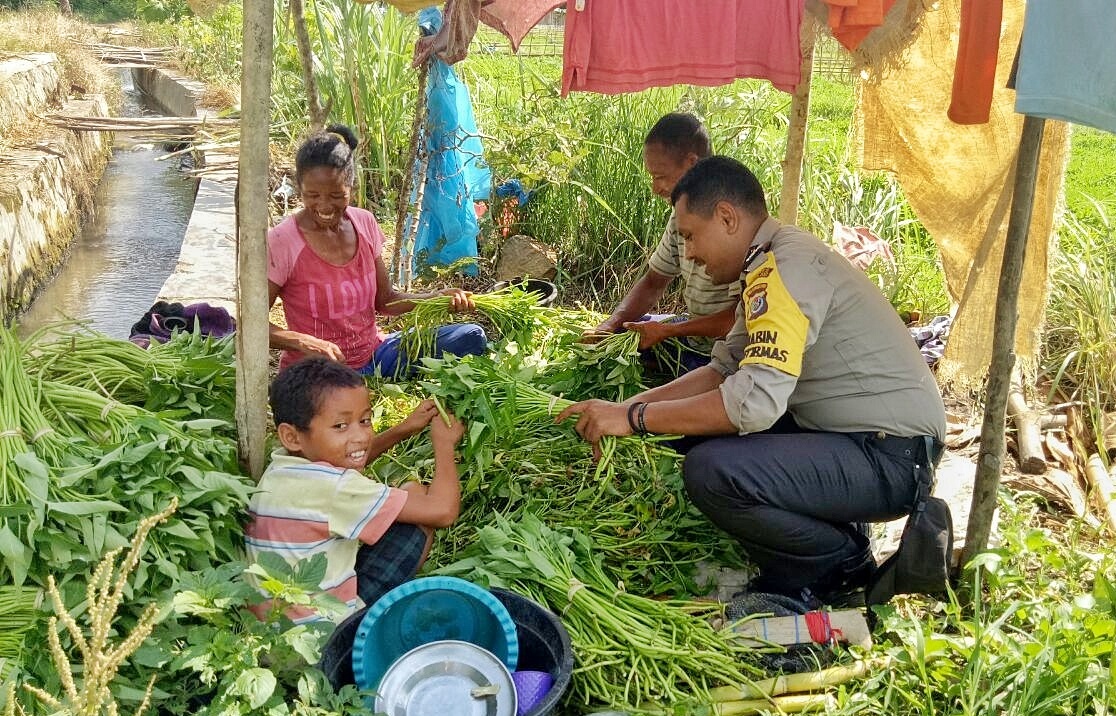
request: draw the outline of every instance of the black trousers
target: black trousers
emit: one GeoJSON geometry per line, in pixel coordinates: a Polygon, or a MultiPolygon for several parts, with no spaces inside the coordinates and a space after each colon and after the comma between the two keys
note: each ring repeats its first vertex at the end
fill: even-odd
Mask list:
{"type": "Polygon", "coordinates": [[[758,565],[764,583],[780,585],[787,592],[814,585],[840,567],[842,561],[862,555],[867,543],[853,523],[887,521],[908,514],[916,495],[915,465],[927,461],[924,439],[888,437],[873,433],[839,433],[802,431],[785,417],[770,430],[747,435],[708,438],[689,446],[683,466],[685,486],[692,501],[714,524],[737,538],[751,559],[758,565]]]}

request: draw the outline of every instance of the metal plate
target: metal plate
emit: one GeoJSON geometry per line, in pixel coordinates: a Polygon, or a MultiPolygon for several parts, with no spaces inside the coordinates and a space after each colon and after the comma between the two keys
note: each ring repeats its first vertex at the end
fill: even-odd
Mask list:
{"type": "Polygon", "coordinates": [[[516,716],[516,694],[511,674],[503,662],[490,652],[471,643],[453,640],[443,640],[428,643],[412,649],[393,663],[384,674],[375,701],[375,712],[394,716],[516,716]]]}

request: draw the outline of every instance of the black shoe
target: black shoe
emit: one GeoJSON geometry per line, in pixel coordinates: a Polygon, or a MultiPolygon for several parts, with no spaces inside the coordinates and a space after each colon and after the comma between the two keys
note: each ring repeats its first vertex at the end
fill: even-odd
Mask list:
{"type": "Polygon", "coordinates": [[[877,567],[875,559],[870,550],[866,548],[859,553],[842,561],[838,567],[809,586],[807,590],[813,598],[822,604],[834,607],[864,607],[864,591],[877,567]]]}
{"type": "Polygon", "coordinates": [[[776,617],[780,617],[801,615],[814,610],[820,606],[807,595],[794,596],[780,593],[751,591],[745,590],[735,594],[730,602],[726,605],[725,616],[731,622],[756,614],[769,614],[776,617]]]}

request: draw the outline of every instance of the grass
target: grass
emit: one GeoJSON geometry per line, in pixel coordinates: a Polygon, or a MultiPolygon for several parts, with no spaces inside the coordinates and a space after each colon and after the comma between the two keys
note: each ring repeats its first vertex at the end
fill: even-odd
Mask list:
{"type": "Polygon", "coordinates": [[[892,666],[874,673],[864,684],[840,694],[840,707],[830,714],[960,715],[1061,716],[1111,713],[1116,707],[1116,663],[1112,654],[1116,640],[1116,595],[1111,578],[1116,566],[1112,554],[1082,522],[1056,523],[1033,499],[1004,497],[1001,512],[1001,546],[977,557],[971,573],[977,597],[971,601],[953,596],[944,604],[912,599],[879,609],[883,634],[872,655],[888,654],[892,666]]]}
{"type": "MultiPolygon", "coordinates": [[[[122,96],[119,85],[96,59],[92,52],[75,42],[97,36],[97,29],[78,18],[68,18],[49,8],[44,7],[17,12],[11,12],[0,9],[0,58],[6,53],[48,52],[57,55],[62,76],[61,83],[62,93],[69,95],[104,95],[110,106],[118,106],[122,96]]],[[[41,125],[29,117],[28,122],[0,125],[0,148],[7,137],[27,137],[39,131],[41,125]]]]}
{"type": "MultiPolygon", "coordinates": [[[[1103,413],[1116,410],[1116,228],[1100,202],[1095,202],[1093,214],[1081,216],[1070,213],[1060,232],[1060,251],[1054,256],[1051,274],[1051,290],[1043,350],[1043,369],[1050,382],[1049,401],[1054,402],[1056,397],[1081,401],[1093,430],[1096,446],[1104,445],[1101,430],[1103,413]]],[[[1105,450],[1099,449],[1100,455],[1105,456],[1105,450]]]]}

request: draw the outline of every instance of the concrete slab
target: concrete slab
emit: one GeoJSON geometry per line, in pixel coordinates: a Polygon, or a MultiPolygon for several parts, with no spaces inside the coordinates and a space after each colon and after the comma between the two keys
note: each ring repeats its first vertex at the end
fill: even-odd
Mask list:
{"type": "MultiPolygon", "coordinates": [[[[194,206],[185,233],[177,265],[160,290],[158,300],[186,303],[204,302],[223,307],[236,317],[236,232],[235,189],[237,177],[235,156],[209,153],[205,159],[223,166],[229,161],[232,168],[206,174],[200,179],[194,206]]],[[[196,106],[204,90],[203,84],[166,70],[150,68],[135,69],[133,76],[137,86],[150,95],[172,115],[206,117],[212,114],[196,106]]]]}
{"type": "Polygon", "coordinates": [[[61,87],[61,68],[55,53],[26,53],[0,61],[0,128],[8,127],[27,120],[30,115],[44,112],[49,105],[57,104],[65,99],[67,88],[61,87]]]}

